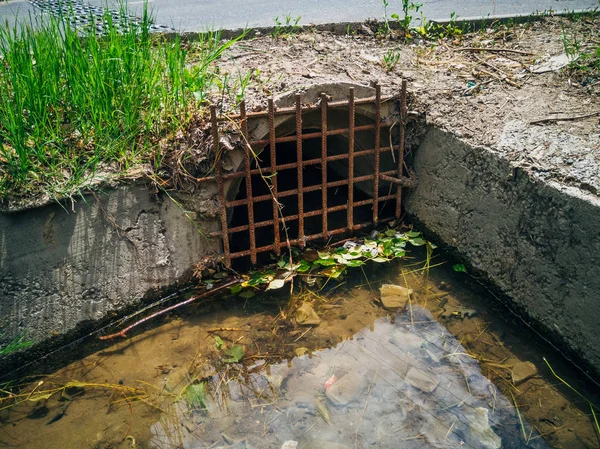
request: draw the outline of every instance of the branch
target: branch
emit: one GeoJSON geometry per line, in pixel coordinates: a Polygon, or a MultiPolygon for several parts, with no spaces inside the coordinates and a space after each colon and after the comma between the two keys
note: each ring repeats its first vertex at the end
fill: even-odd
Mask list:
{"type": "Polygon", "coordinates": [[[100,340],[110,340],[119,337],[126,338],[126,334],[133,328],[157,316],[161,315],[177,308],[188,304],[192,302],[212,295],[234,285],[241,283],[242,279],[238,278],[234,278],[225,283],[203,293],[193,297],[150,315],[137,321],[129,326],[116,333],[99,337],[100,340]]]}
{"type": "Polygon", "coordinates": [[[540,124],[549,122],[566,121],[573,121],[592,117],[600,115],[600,111],[598,111],[587,114],[575,116],[557,117],[548,117],[536,120],[529,122],[531,124],[540,124]]]}
{"type": "Polygon", "coordinates": [[[457,51],[464,51],[481,52],[485,51],[490,52],[506,52],[519,54],[524,55],[535,55],[535,53],[527,52],[513,49],[505,48],[489,48],[469,47],[465,47],[457,49],[457,51]]]}

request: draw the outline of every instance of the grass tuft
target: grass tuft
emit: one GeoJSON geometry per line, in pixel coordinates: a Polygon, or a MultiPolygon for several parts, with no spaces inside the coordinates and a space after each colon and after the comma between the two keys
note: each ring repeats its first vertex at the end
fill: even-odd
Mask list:
{"type": "Polygon", "coordinates": [[[194,65],[188,65],[188,45],[184,45],[179,37],[169,38],[150,33],[153,19],[145,5],[141,19],[133,20],[124,6],[115,19],[107,10],[102,18],[104,32],[98,31],[95,25],[82,29],[72,27],[73,11],[41,21],[30,18],[15,25],[0,27],[0,198],[38,195],[44,192],[54,197],[73,194],[101,168],[108,171],[126,170],[136,163],[160,161],[158,141],[186,124],[191,112],[204,99],[219,77],[213,64],[235,40],[222,43],[218,32],[204,33],[196,45],[198,57],[194,65]]]}

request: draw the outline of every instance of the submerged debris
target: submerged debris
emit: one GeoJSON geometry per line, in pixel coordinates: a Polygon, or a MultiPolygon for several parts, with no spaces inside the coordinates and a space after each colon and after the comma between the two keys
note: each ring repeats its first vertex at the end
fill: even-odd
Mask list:
{"type": "Polygon", "coordinates": [[[233,442],[243,440],[246,448],[277,449],[298,447],[307,448],[329,448],[374,447],[389,449],[400,447],[450,449],[475,448],[492,449],[524,447],[543,449],[548,447],[525,422],[520,423],[517,410],[480,371],[478,362],[470,357],[458,341],[424,309],[413,304],[413,320],[406,314],[397,314],[394,320],[383,318],[333,348],[313,352],[283,363],[269,365],[264,371],[255,371],[243,376],[218,374],[209,381],[208,412],[195,413],[186,408],[184,401],[173,419],[159,421],[152,428],[155,440],[165,446],[175,441],[182,449],[218,445],[225,430],[233,442]],[[203,429],[189,434],[181,429],[203,429]],[[527,442],[523,441],[523,429],[529,437],[527,442]]]}
{"type": "Polygon", "coordinates": [[[301,325],[320,325],[321,319],[314,310],[310,304],[304,302],[296,311],[295,315],[297,323],[301,325]]]}
{"type": "Polygon", "coordinates": [[[518,385],[538,374],[538,369],[533,363],[529,361],[519,362],[514,365],[511,371],[511,375],[512,381],[514,385],[518,385]]]}
{"type": "Polygon", "coordinates": [[[381,301],[384,307],[390,310],[400,310],[406,308],[407,304],[410,299],[410,295],[413,295],[413,290],[399,285],[383,284],[380,288],[381,301]]]}

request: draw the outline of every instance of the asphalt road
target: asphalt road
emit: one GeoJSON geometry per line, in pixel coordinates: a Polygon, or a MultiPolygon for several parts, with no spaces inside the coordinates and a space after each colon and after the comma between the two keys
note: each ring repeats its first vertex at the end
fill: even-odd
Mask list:
{"type": "MultiPolygon", "coordinates": [[[[295,18],[301,17],[300,24],[317,24],[337,22],[352,22],[363,21],[369,18],[381,18],[384,12],[381,0],[291,0],[149,0],[149,4],[156,16],[156,23],[174,28],[180,31],[198,31],[214,28],[232,29],[245,27],[272,26],[276,17],[285,22],[285,15],[295,18]]],[[[492,16],[505,16],[529,14],[537,12],[552,10],[557,12],[600,8],[600,0],[414,0],[423,4],[421,10],[426,18],[430,20],[448,19],[453,12],[462,18],[478,18],[492,16]]],[[[29,13],[39,14],[40,9],[33,7],[27,0],[10,0],[6,2],[0,1],[0,26],[4,26],[6,20],[13,23],[16,17],[27,17],[29,13]]],[[[388,14],[401,12],[401,0],[389,0],[388,14]]],[[[130,8],[139,9],[144,2],[135,0],[129,2],[130,8]]],[[[105,0],[87,0],[89,4],[101,6],[106,4],[105,0]]],[[[109,0],[109,5],[117,5],[116,0],[109,0]]]]}

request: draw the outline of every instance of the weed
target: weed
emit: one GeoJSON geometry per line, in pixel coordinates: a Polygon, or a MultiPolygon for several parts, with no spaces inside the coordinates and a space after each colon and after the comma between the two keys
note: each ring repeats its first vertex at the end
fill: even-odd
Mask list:
{"type": "Polygon", "coordinates": [[[576,78],[583,84],[594,83],[600,79],[600,43],[590,37],[582,38],[573,32],[567,33],[564,26],[561,24],[561,39],[564,51],[568,58],[569,62],[567,69],[570,76],[576,78]]]}
{"type": "Polygon", "coordinates": [[[103,15],[104,31],[101,35],[95,28],[77,29],[71,25],[72,13],[38,22],[33,19],[0,29],[0,196],[47,193],[53,196],[72,195],[88,180],[92,178],[99,167],[113,171],[126,170],[134,164],[162,159],[156,156],[159,139],[185,125],[197,102],[201,102],[220,77],[212,65],[235,40],[221,43],[220,32],[203,33],[195,49],[195,65],[189,66],[188,51],[179,38],[169,39],[150,33],[152,19],[145,4],[141,20],[133,22],[124,7],[115,19],[107,12],[103,15]]]}
{"type": "Polygon", "coordinates": [[[34,343],[23,336],[15,338],[8,342],[4,344],[0,344],[0,357],[3,357],[29,347],[34,343]]]}
{"type": "Polygon", "coordinates": [[[403,16],[401,17],[397,14],[392,14],[391,17],[396,20],[400,28],[403,33],[405,38],[411,38],[410,30],[414,19],[412,15],[414,13],[418,13],[423,4],[419,3],[415,3],[411,0],[402,0],[402,12],[403,16]]]}
{"type": "Polygon", "coordinates": [[[384,25],[384,29],[382,30],[384,34],[387,34],[391,32],[391,29],[389,23],[388,16],[388,12],[389,2],[386,0],[382,0],[382,4],[384,9],[383,17],[384,25]]]}
{"type": "Polygon", "coordinates": [[[386,71],[390,72],[393,70],[400,60],[401,55],[399,50],[389,49],[383,57],[383,64],[386,71]]]}
{"type": "Polygon", "coordinates": [[[285,22],[282,22],[278,17],[274,17],[273,20],[275,24],[274,29],[271,34],[272,38],[283,37],[288,37],[292,36],[296,34],[301,30],[301,26],[298,24],[302,17],[300,16],[294,18],[288,14],[284,16],[285,22]]]}
{"type": "Polygon", "coordinates": [[[600,408],[567,382],[563,378],[558,375],[545,357],[543,359],[546,364],[554,377],[569,389],[585,401],[590,408],[591,414],[593,418],[593,422],[596,432],[600,438],[600,424],[596,415],[596,411],[600,411],[600,408]]]}

